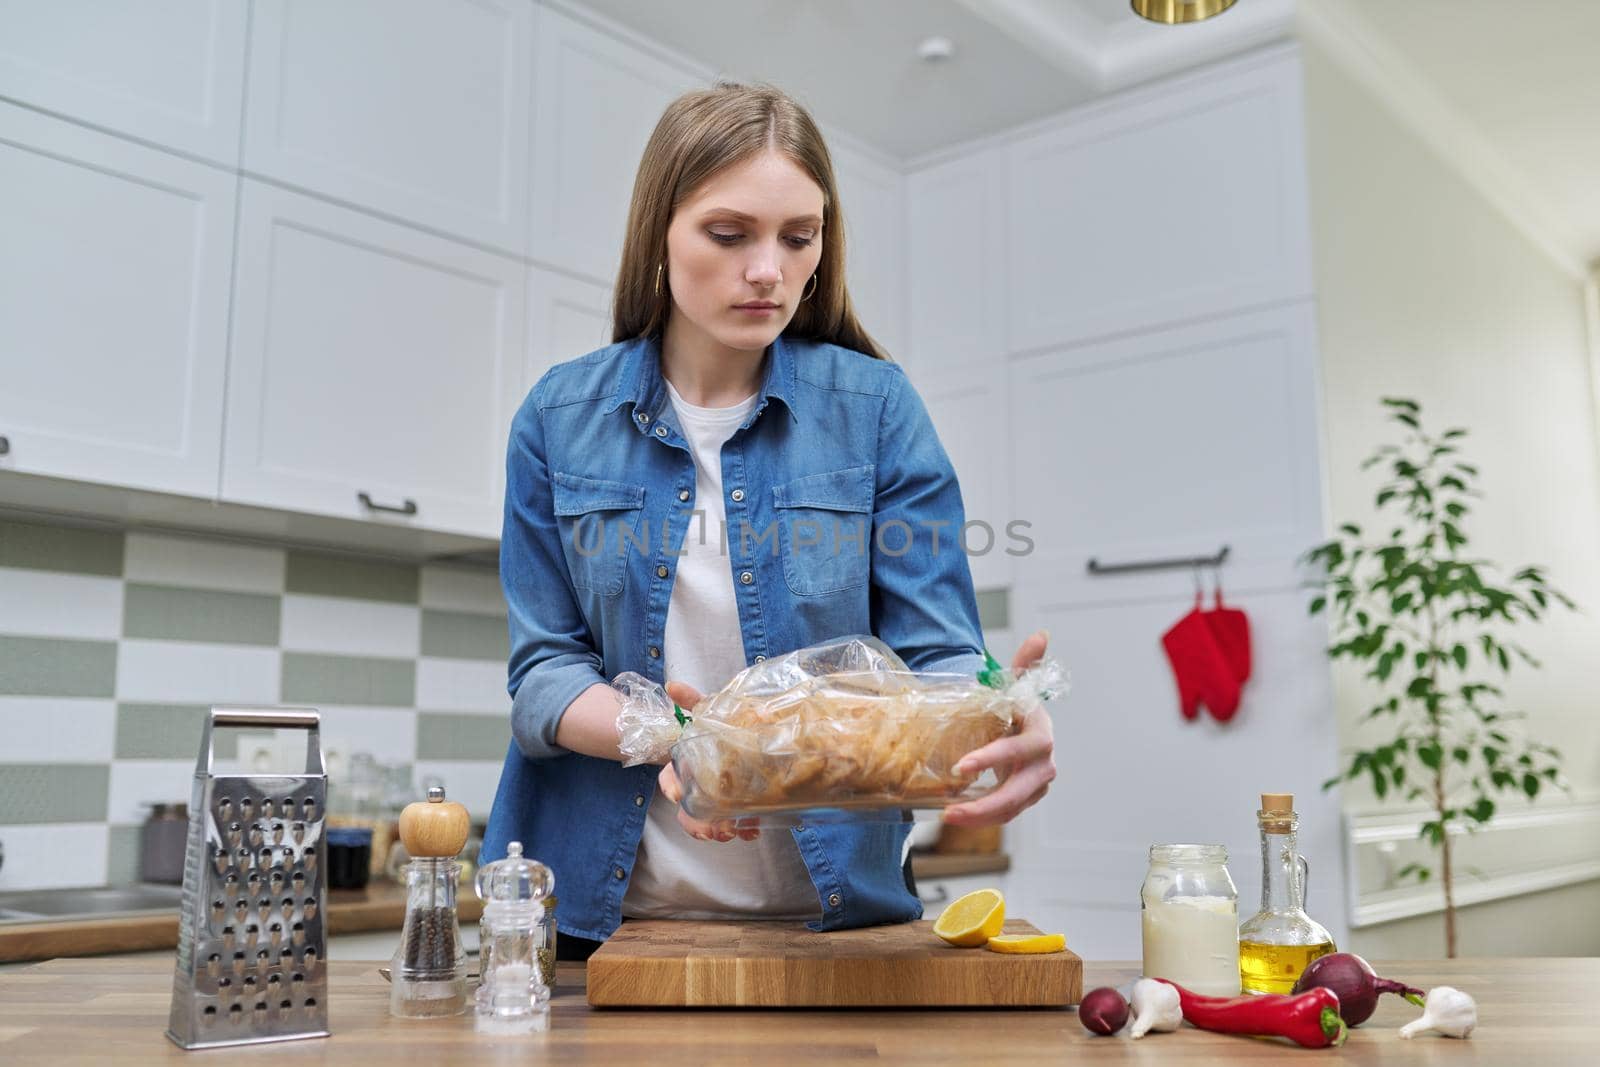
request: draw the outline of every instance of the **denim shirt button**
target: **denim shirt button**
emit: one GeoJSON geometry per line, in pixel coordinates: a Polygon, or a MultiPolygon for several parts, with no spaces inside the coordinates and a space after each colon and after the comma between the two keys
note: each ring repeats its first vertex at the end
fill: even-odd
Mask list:
{"type": "Polygon", "coordinates": [[[664,565],[658,565],[656,572],[657,576],[661,578],[665,578],[668,576],[669,572],[668,568],[664,565]]]}
{"type": "Polygon", "coordinates": [[[731,494],[731,499],[735,502],[741,502],[744,500],[745,494],[742,489],[734,489],[731,494]]]}
{"type": "Polygon", "coordinates": [[[745,585],[749,585],[753,583],[754,579],[753,573],[747,570],[741,573],[740,578],[741,583],[745,585]]]}
{"type": "Polygon", "coordinates": [[[619,867],[614,870],[614,876],[616,880],[624,880],[626,876],[625,871],[619,867]]]}
{"type": "Polygon", "coordinates": [[[634,805],[637,807],[643,807],[646,799],[641,795],[636,795],[633,800],[634,805]]]}
{"type": "Polygon", "coordinates": [[[754,663],[761,663],[765,661],[767,657],[764,655],[759,654],[754,657],[754,663]]]}
{"type": "Polygon", "coordinates": [[[658,425],[656,428],[655,433],[659,438],[665,438],[668,433],[667,427],[658,425]]]}
{"type": "Polygon", "coordinates": [[[678,494],[678,498],[680,501],[687,502],[690,498],[690,492],[686,489],[682,489],[678,494]]]}
{"type": "Polygon", "coordinates": [[[647,424],[650,420],[650,414],[641,412],[637,416],[638,421],[642,424],[647,424]]]}
{"type": "Polygon", "coordinates": [[[659,646],[649,646],[648,653],[651,659],[656,659],[660,658],[661,652],[659,646]]]}
{"type": "Polygon", "coordinates": [[[830,907],[835,908],[841,907],[842,899],[839,893],[834,893],[829,896],[828,901],[830,907]]]}

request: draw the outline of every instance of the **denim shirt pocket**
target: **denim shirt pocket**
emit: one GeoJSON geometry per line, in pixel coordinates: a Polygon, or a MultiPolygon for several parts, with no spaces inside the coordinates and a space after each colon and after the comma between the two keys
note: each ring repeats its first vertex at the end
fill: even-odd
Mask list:
{"type": "Polygon", "coordinates": [[[869,546],[875,489],[873,464],[805,476],[773,487],[773,493],[785,579],[790,591],[801,596],[817,596],[860,587],[868,581],[870,570],[869,546]]]}
{"type": "Polygon", "coordinates": [[[645,487],[552,471],[553,507],[562,539],[562,549],[575,587],[609,597],[622,593],[627,571],[626,553],[640,542],[638,528],[645,497],[645,487]]]}

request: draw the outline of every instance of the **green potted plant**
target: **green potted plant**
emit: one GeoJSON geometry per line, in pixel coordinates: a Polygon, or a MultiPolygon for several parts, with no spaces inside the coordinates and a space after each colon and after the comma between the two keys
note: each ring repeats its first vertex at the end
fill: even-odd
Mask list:
{"type": "MultiPolygon", "coordinates": [[[[1455,958],[1457,941],[1451,841],[1447,826],[1477,830],[1493,818],[1501,793],[1522,794],[1532,800],[1548,785],[1563,787],[1558,750],[1523,736],[1512,724],[1523,714],[1507,709],[1498,681],[1519,661],[1536,668],[1537,660],[1507,635],[1518,624],[1539,620],[1554,603],[1573,609],[1572,601],[1549,584],[1541,567],[1527,565],[1503,581],[1493,563],[1463,554],[1470,543],[1465,530],[1479,469],[1459,458],[1458,445],[1468,432],[1454,428],[1435,436],[1423,430],[1420,404],[1408,399],[1385,398],[1390,420],[1402,426],[1402,443],[1381,445],[1361,469],[1385,465],[1388,473],[1374,500],[1379,513],[1394,524],[1385,537],[1370,537],[1352,522],[1340,526],[1336,536],[1303,557],[1320,572],[1309,612],[1330,614],[1330,658],[1359,664],[1381,693],[1362,723],[1389,726],[1387,741],[1349,753],[1349,763],[1323,789],[1346,780],[1368,779],[1377,798],[1427,804],[1431,812],[1419,835],[1438,851],[1448,957],[1455,958]]],[[[1434,872],[1426,865],[1409,863],[1398,875],[1425,880],[1434,872]]]]}

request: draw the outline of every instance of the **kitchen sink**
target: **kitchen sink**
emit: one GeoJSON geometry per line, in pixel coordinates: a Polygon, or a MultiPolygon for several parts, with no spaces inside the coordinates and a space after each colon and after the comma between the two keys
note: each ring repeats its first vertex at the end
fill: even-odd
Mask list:
{"type": "Polygon", "coordinates": [[[178,911],[182,893],[181,886],[145,883],[121,886],[0,892],[0,923],[54,921],[178,911]]]}

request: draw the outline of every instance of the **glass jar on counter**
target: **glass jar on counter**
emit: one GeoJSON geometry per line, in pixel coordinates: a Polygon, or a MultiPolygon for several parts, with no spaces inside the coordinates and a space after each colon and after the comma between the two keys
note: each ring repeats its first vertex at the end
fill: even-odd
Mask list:
{"type": "Polygon", "coordinates": [[[1208,844],[1165,844],[1150,847],[1148,871],[1141,890],[1141,914],[1144,976],[1165,978],[1196,993],[1215,996],[1236,996],[1240,991],[1237,890],[1226,867],[1227,853],[1224,846],[1208,844]]]}

